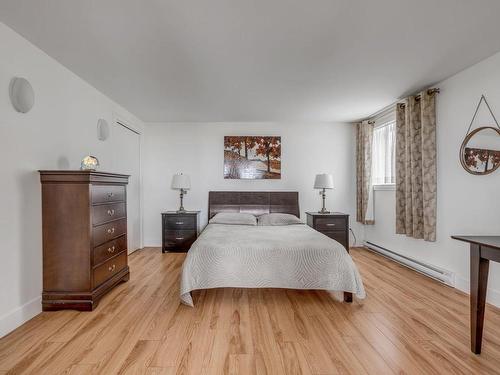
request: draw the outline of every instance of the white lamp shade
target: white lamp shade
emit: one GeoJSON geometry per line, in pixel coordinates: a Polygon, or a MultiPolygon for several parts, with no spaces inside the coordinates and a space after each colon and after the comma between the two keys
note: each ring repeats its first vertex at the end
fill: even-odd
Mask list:
{"type": "Polygon", "coordinates": [[[189,190],[191,185],[190,184],[190,179],[189,175],[185,175],[181,173],[182,174],[177,174],[173,175],[171,186],[172,189],[176,189],[181,190],[179,189],[189,190]]]}
{"type": "Polygon", "coordinates": [[[315,178],[314,187],[316,189],[332,189],[334,188],[333,181],[333,176],[330,174],[317,174],[315,178]]]}

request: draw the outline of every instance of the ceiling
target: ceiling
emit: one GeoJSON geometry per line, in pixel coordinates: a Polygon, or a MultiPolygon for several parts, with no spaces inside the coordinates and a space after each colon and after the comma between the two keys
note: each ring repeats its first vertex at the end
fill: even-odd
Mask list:
{"type": "Polygon", "coordinates": [[[405,95],[435,83],[491,55],[500,50],[500,0],[438,0],[309,0],[93,0],[79,1],[57,0],[1,0],[0,5],[0,21],[12,28],[71,70],[145,121],[155,122],[172,121],[186,122],[223,121],[351,121],[367,116],[405,95]]]}

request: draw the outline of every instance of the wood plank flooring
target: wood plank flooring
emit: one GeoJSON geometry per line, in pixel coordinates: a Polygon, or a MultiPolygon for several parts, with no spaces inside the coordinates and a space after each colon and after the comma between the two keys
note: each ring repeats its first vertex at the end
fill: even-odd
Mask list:
{"type": "Polygon", "coordinates": [[[184,254],[162,254],[157,248],[147,248],[130,255],[131,279],[108,294],[94,312],[63,311],[42,313],[13,332],[0,340],[0,374],[283,374],[461,374],[500,374],[500,310],[487,306],[483,352],[479,357],[469,351],[468,296],[363,249],[352,249],[352,255],[361,272],[367,292],[367,299],[350,304],[340,303],[323,291],[219,289],[194,293],[195,309],[178,304],[179,276],[184,254]]]}

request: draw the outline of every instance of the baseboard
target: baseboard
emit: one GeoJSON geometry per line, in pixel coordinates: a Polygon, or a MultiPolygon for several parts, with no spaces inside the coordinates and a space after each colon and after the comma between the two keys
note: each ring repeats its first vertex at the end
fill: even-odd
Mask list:
{"type": "Polygon", "coordinates": [[[371,242],[365,240],[364,246],[369,250],[377,253],[409,268],[415,271],[437,280],[447,285],[454,287],[455,285],[455,273],[451,271],[421,261],[404,255],[371,242]]]}
{"type": "MultiPolygon", "coordinates": [[[[487,302],[495,306],[500,308],[500,291],[495,289],[489,288],[488,287],[487,294],[487,302]]],[[[460,290],[468,294],[469,294],[470,290],[470,284],[469,280],[466,279],[461,277],[456,277],[455,282],[455,287],[460,290]]]]}
{"type": "MultiPolygon", "coordinates": [[[[418,262],[416,270],[411,258],[404,257],[407,259],[400,259],[398,255],[392,252],[390,253],[377,251],[378,249],[373,247],[367,246],[368,242],[365,242],[365,248],[370,251],[374,251],[387,258],[413,269],[418,272],[428,277],[430,277],[462,291],[468,295],[470,291],[470,284],[469,280],[459,276],[455,273],[448,271],[444,273],[448,273],[447,277],[435,277],[439,275],[429,274],[428,269],[425,273],[421,271],[418,266],[422,265],[424,263],[418,262]]],[[[490,304],[500,308],[500,291],[492,288],[488,288],[487,293],[487,302],[490,304]]],[[[424,264],[425,268],[437,270],[439,267],[429,264],[424,264]]]]}
{"type": "Polygon", "coordinates": [[[7,335],[7,334],[23,324],[27,321],[31,319],[42,311],[41,296],[39,296],[19,307],[7,313],[0,317],[0,337],[7,335]]]}

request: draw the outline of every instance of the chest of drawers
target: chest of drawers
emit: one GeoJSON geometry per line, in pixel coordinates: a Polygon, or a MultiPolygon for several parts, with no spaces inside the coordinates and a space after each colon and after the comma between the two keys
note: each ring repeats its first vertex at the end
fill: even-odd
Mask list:
{"type": "Polygon", "coordinates": [[[307,212],[307,224],[316,230],[335,240],[344,246],[349,253],[349,215],[341,213],[337,213],[323,214],[315,212],[307,212]]]}
{"type": "Polygon", "coordinates": [[[93,310],[102,296],[120,282],[129,280],[129,272],[127,254],[127,217],[126,186],[128,182],[128,175],[89,171],[40,171],[42,187],[43,266],[43,282],[42,305],[44,311],[66,309],[74,309],[84,311],[93,310]]]}
{"type": "Polygon", "coordinates": [[[162,252],[187,252],[193,243],[197,238],[199,230],[199,211],[186,211],[181,213],[174,211],[170,211],[162,213],[162,252]]]}

